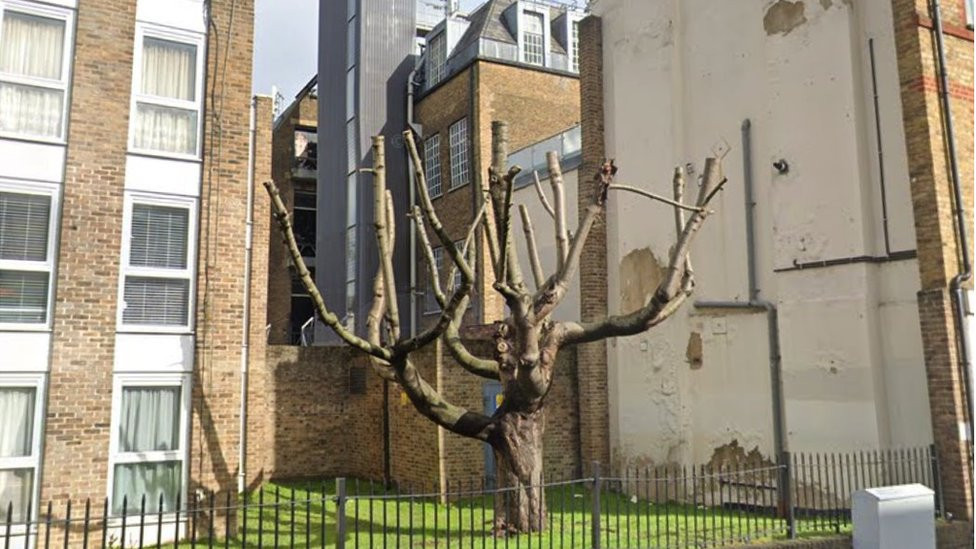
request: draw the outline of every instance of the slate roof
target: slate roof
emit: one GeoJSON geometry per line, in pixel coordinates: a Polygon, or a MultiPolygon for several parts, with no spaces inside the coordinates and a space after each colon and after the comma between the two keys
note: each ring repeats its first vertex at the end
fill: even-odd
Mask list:
{"type": "MultiPolygon", "coordinates": [[[[502,12],[518,0],[488,0],[468,16],[470,25],[455,47],[454,52],[463,51],[472,44],[483,38],[511,44],[517,44],[517,38],[511,34],[502,19],[502,12]]],[[[551,51],[558,53],[566,53],[565,48],[556,40],[554,32],[550,28],[551,51]]],[[[565,12],[565,8],[550,8],[550,20],[553,21],[565,12]]]]}

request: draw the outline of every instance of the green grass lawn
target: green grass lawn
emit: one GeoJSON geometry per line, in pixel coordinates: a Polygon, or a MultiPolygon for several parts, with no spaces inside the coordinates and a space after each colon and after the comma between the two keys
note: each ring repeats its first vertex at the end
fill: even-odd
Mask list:
{"type": "MultiPolygon", "coordinates": [[[[592,526],[592,493],[579,484],[554,487],[547,490],[550,523],[544,532],[503,537],[492,537],[493,503],[490,496],[461,498],[446,505],[433,498],[374,499],[388,495],[376,487],[373,500],[354,497],[371,494],[368,484],[353,481],[347,484],[346,528],[345,543],[346,548],[539,548],[572,548],[591,547],[592,526]]],[[[784,538],[785,520],[743,511],[713,508],[706,511],[703,506],[657,504],[608,491],[601,493],[601,544],[604,548],[699,547],[784,538]]],[[[228,538],[218,531],[212,539],[201,525],[196,530],[196,542],[183,541],[179,547],[329,547],[336,547],[337,524],[334,480],[312,487],[303,484],[269,483],[248,497],[248,510],[239,516],[237,533],[228,538]]]]}

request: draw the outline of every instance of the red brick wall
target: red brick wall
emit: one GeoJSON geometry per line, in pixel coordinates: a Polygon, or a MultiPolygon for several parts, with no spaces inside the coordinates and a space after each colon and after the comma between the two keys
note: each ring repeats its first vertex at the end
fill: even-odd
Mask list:
{"type": "MultiPolygon", "coordinates": [[[[591,183],[593,174],[597,173],[605,158],[603,95],[603,49],[601,20],[594,16],[589,16],[580,23],[580,103],[582,122],[582,165],[579,172],[578,213],[581,219],[585,214],[587,205],[592,201],[595,188],[591,183]]],[[[582,460],[587,467],[591,461],[609,462],[609,417],[606,340],[578,346],[580,432],[582,460]]],[[[581,320],[590,321],[605,317],[608,311],[607,300],[607,235],[605,218],[600,217],[595,222],[583,250],[580,265],[581,320]]]]}
{"type": "MultiPolygon", "coordinates": [[[[928,3],[924,0],[892,0],[899,76],[916,233],[921,285],[918,304],[926,365],[934,440],[940,460],[946,507],[957,517],[972,518],[973,506],[972,480],[967,449],[972,444],[960,438],[960,424],[966,416],[958,358],[949,282],[959,270],[958,240],[955,235],[950,170],[938,87],[936,46],[928,3]]],[[[950,100],[964,202],[962,206],[967,214],[966,230],[972,230],[973,194],[973,135],[971,129],[973,117],[973,33],[964,29],[963,2],[943,2],[944,36],[950,100]]]]}

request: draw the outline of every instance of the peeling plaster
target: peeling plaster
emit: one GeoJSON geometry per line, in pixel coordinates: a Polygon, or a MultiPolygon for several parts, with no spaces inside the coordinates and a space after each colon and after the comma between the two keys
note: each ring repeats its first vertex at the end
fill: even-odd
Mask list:
{"type": "Polygon", "coordinates": [[[708,466],[714,469],[761,465],[766,466],[773,465],[773,462],[768,458],[762,455],[757,446],[748,451],[739,443],[738,439],[733,438],[729,443],[714,448],[712,456],[708,462],[708,466]]]}
{"type": "Polygon", "coordinates": [[[620,262],[620,294],[621,312],[629,313],[643,307],[664,276],[664,268],[648,247],[630,251],[620,262]]]}
{"type": "Polygon", "coordinates": [[[806,23],[805,6],[802,0],[793,1],[785,0],[779,0],[768,8],[764,16],[763,21],[764,28],[767,35],[781,34],[785,36],[798,27],[806,23]]]}
{"type": "Polygon", "coordinates": [[[698,370],[702,368],[703,362],[703,346],[701,333],[697,332],[691,332],[689,336],[686,352],[686,358],[692,370],[698,370]]]}

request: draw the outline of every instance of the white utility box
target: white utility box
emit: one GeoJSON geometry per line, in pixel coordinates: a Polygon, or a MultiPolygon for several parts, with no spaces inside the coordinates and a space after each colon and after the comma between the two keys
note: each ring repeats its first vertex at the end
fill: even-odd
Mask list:
{"type": "Polygon", "coordinates": [[[852,513],[853,529],[853,549],[934,549],[936,545],[934,508],[934,492],[926,486],[919,484],[904,485],[872,488],[854,492],[852,513]]]}

